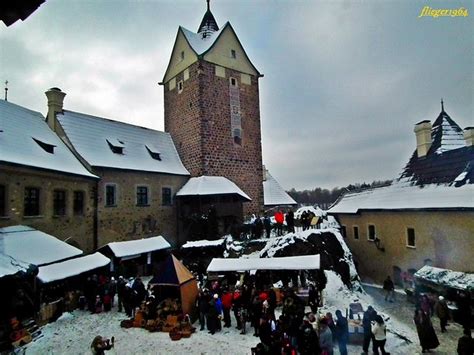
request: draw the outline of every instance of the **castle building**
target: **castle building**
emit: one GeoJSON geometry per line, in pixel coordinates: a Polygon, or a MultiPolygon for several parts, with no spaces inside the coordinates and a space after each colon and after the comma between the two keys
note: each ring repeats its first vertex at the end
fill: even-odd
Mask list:
{"type": "Polygon", "coordinates": [[[404,280],[410,281],[416,271],[425,265],[465,272],[474,272],[473,254],[474,242],[474,128],[468,127],[463,131],[447,113],[442,105],[442,110],[433,124],[427,119],[415,125],[417,148],[398,178],[389,186],[346,194],[331,207],[328,212],[336,216],[342,227],[342,231],[358,265],[360,275],[366,279],[381,282],[390,274],[397,284],[402,285],[404,280]]]}
{"type": "Polygon", "coordinates": [[[236,184],[251,200],[243,203],[244,214],[251,213],[259,213],[263,207],[263,180],[259,92],[259,79],[263,76],[251,62],[230,23],[225,23],[220,29],[210,10],[209,1],[207,10],[196,33],[179,26],[169,63],[163,79],[165,115],[165,131],[170,133],[185,167],[193,177],[208,176],[222,176],[236,184]]]}

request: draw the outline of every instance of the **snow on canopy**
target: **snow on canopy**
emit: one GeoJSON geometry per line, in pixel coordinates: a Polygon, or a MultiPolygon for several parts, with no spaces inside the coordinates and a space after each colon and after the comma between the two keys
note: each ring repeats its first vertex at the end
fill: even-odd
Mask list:
{"type": "Polygon", "coordinates": [[[263,181],[264,197],[264,206],[271,206],[296,205],[297,203],[281,186],[275,178],[265,169],[265,180],[263,181]]]}
{"type": "Polygon", "coordinates": [[[3,244],[3,253],[17,259],[34,265],[39,266],[55,262],[76,256],[81,255],[83,251],[58,239],[53,236],[27,226],[18,225],[15,226],[0,228],[0,244],[3,244]]]}
{"type": "Polygon", "coordinates": [[[356,193],[347,193],[328,210],[329,213],[356,213],[360,210],[396,210],[419,209],[443,209],[466,208],[474,208],[474,184],[468,184],[458,187],[443,185],[427,185],[423,187],[400,183],[395,183],[389,186],[371,189],[356,193]]]}
{"type": "Polygon", "coordinates": [[[305,255],[303,256],[277,257],[278,258],[213,258],[207,269],[207,272],[243,271],[258,270],[312,270],[320,268],[320,255],[305,255]]]}
{"type": "Polygon", "coordinates": [[[315,216],[320,217],[325,217],[327,214],[327,212],[322,210],[321,208],[317,207],[316,208],[312,206],[302,206],[295,212],[294,216],[296,219],[300,219],[303,212],[310,212],[314,214],[315,216]]]}
{"type": "Polygon", "coordinates": [[[110,248],[114,255],[114,256],[119,258],[124,257],[136,255],[170,248],[171,246],[167,240],[161,236],[152,237],[136,240],[116,242],[112,242],[105,245],[110,248]]]}
{"type": "Polygon", "coordinates": [[[169,133],[162,132],[142,127],[76,112],[64,110],[63,114],[56,115],[68,138],[79,155],[92,166],[133,170],[181,175],[190,175],[182,163],[169,133]],[[112,148],[117,148],[115,153],[112,148]]]}
{"type": "Polygon", "coordinates": [[[79,161],[62,141],[49,127],[41,113],[33,111],[6,101],[0,99],[0,161],[32,167],[50,170],[93,178],[98,178],[89,172],[79,161]]]}
{"type": "Polygon", "coordinates": [[[8,255],[2,254],[0,252],[0,278],[6,276],[10,275],[14,275],[20,272],[26,272],[30,268],[30,264],[17,260],[8,255]]]}
{"type": "Polygon", "coordinates": [[[98,252],[91,255],[81,256],[76,258],[53,264],[39,267],[38,279],[44,283],[48,283],[59,280],[62,280],[70,277],[79,275],[85,272],[93,270],[107,265],[110,263],[110,259],[98,252]]]}
{"type": "Polygon", "coordinates": [[[207,240],[189,241],[185,243],[185,244],[180,247],[184,249],[189,248],[196,248],[212,246],[223,246],[226,240],[224,239],[219,239],[217,240],[207,240]]]}
{"type": "Polygon", "coordinates": [[[454,288],[462,290],[474,291],[474,274],[456,271],[454,271],[430,266],[426,265],[423,267],[414,274],[415,277],[424,280],[440,285],[447,287],[454,288]]]}
{"type": "Polygon", "coordinates": [[[226,178],[221,176],[202,176],[198,177],[194,177],[188,180],[184,186],[177,192],[176,196],[194,196],[215,195],[236,194],[248,201],[251,201],[251,198],[244,192],[233,182],[226,178]]]}

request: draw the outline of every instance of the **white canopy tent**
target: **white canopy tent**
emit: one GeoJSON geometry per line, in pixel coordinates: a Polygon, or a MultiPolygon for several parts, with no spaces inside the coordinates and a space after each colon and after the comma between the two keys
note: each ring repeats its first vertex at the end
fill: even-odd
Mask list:
{"type": "Polygon", "coordinates": [[[236,194],[245,200],[250,201],[252,199],[233,182],[226,178],[221,176],[202,176],[198,177],[194,177],[188,180],[184,186],[176,194],[177,197],[188,196],[195,196],[218,195],[236,194]]]}
{"type": "Polygon", "coordinates": [[[316,255],[295,256],[287,257],[263,258],[213,258],[207,269],[207,272],[245,271],[258,270],[309,270],[320,269],[320,254],[316,255]]]}
{"type": "Polygon", "coordinates": [[[136,240],[117,242],[112,242],[108,244],[115,257],[121,258],[133,256],[138,256],[141,254],[170,248],[171,246],[167,240],[161,236],[152,237],[136,240]]]}
{"type": "Polygon", "coordinates": [[[70,277],[79,275],[85,272],[93,270],[107,265],[110,263],[110,259],[98,252],[93,254],[79,257],[65,261],[45,266],[39,267],[38,279],[44,283],[48,283],[59,280],[62,280],[70,277]]]}

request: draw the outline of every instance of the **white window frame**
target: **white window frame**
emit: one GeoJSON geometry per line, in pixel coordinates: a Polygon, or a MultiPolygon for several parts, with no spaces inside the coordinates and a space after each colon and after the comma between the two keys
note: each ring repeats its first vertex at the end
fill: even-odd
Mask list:
{"type": "Polygon", "coordinates": [[[406,232],[406,247],[412,249],[416,249],[416,231],[414,227],[408,226],[407,226],[405,230],[406,232]],[[412,229],[414,234],[414,245],[409,245],[409,235],[408,230],[411,229],[412,229]]]}

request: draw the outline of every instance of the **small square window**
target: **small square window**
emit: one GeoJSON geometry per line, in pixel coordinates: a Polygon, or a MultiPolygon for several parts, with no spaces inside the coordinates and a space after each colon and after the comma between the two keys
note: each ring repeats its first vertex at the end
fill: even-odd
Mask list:
{"type": "Polygon", "coordinates": [[[62,190],[54,190],[53,195],[53,215],[58,216],[62,216],[66,215],[66,191],[62,190]]]}
{"type": "Polygon", "coordinates": [[[415,229],[413,228],[407,228],[407,246],[410,247],[416,247],[416,242],[415,229]]]}
{"type": "Polygon", "coordinates": [[[184,51],[181,51],[180,56],[181,60],[184,60],[185,56],[185,55],[184,51]]]}
{"type": "Polygon", "coordinates": [[[183,90],[183,81],[179,81],[178,84],[178,93],[181,93],[183,90]]]}
{"type": "Polygon", "coordinates": [[[368,240],[370,241],[374,241],[376,237],[375,225],[368,225],[368,240]]]}
{"type": "Polygon", "coordinates": [[[233,49],[231,49],[230,54],[231,54],[231,58],[236,59],[236,51],[233,49]]]}
{"type": "Polygon", "coordinates": [[[231,77],[230,80],[230,81],[231,86],[235,86],[233,87],[237,86],[237,82],[236,78],[231,77]]]}
{"type": "Polygon", "coordinates": [[[137,187],[136,196],[137,206],[147,206],[149,205],[148,198],[148,187],[144,186],[139,186],[137,187]]]}
{"type": "Polygon", "coordinates": [[[353,226],[353,229],[354,239],[358,240],[359,238],[359,227],[357,226],[353,226]]]}
{"type": "Polygon", "coordinates": [[[171,206],[172,204],[172,193],[171,188],[165,187],[163,187],[162,190],[162,205],[167,206],[171,206]]]}
{"type": "Polygon", "coordinates": [[[105,206],[109,206],[108,207],[112,206],[116,206],[116,185],[115,185],[110,184],[105,186],[105,206]]]}

